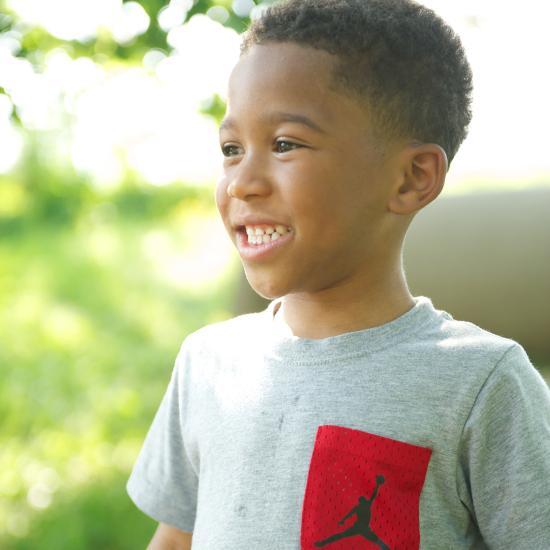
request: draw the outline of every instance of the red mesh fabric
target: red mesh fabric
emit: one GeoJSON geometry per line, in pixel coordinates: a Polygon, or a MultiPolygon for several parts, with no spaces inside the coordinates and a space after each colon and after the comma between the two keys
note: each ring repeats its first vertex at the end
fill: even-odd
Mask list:
{"type": "Polygon", "coordinates": [[[332,550],[368,550],[372,549],[411,550],[418,549],[420,541],[419,524],[419,500],[432,450],[362,431],[339,426],[324,425],[318,427],[308,475],[302,513],[301,544],[302,550],[326,547],[332,550]]]}

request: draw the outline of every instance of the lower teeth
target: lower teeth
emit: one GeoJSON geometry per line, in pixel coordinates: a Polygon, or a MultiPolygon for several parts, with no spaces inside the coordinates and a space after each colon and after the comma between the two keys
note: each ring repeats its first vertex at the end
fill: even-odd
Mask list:
{"type": "Polygon", "coordinates": [[[251,244],[255,245],[264,244],[277,240],[281,235],[277,232],[275,232],[270,235],[265,234],[263,235],[252,236],[252,235],[248,237],[248,243],[251,244]],[[265,237],[265,242],[264,240],[265,237]]]}

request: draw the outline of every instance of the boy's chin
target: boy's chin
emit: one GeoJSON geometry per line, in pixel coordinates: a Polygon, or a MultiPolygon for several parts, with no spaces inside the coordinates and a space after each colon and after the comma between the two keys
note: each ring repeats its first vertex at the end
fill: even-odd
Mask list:
{"type": "Polygon", "coordinates": [[[245,274],[248,282],[254,292],[264,299],[272,301],[273,300],[281,297],[289,293],[287,288],[281,284],[274,283],[271,277],[269,279],[258,277],[253,274],[249,273],[245,269],[245,274]]]}
{"type": "Polygon", "coordinates": [[[287,293],[281,291],[277,291],[271,290],[268,291],[260,287],[256,287],[251,284],[252,289],[263,299],[271,301],[279,298],[287,294],[287,293]]]}

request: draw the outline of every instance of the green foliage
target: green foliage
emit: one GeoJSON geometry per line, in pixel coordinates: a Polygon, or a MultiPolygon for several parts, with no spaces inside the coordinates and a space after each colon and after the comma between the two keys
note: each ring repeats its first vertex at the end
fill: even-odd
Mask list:
{"type": "MultiPolygon", "coordinates": [[[[244,31],[250,23],[250,19],[247,17],[240,17],[233,12],[230,1],[202,0],[197,0],[194,5],[188,13],[188,19],[194,15],[200,13],[206,13],[211,7],[218,6],[223,6],[229,11],[229,18],[224,24],[224,25],[233,29],[240,33],[244,31]]],[[[260,4],[263,2],[256,2],[256,4],[260,4]]]]}
{"type": "Polygon", "coordinates": [[[0,407],[0,549],[125,549],[145,547],[155,523],[136,509],[125,493],[125,482],[167,384],[183,336],[201,326],[230,316],[232,287],[236,273],[221,271],[211,284],[197,285],[201,281],[167,280],[161,265],[173,255],[193,261],[196,248],[204,246],[192,231],[199,221],[215,219],[212,191],[178,184],[157,188],[128,181],[114,191],[101,192],[74,174],[62,175],[43,166],[39,172],[22,171],[19,181],[5,177],[0,183],[0,407]]]}
{"type": "Polygon", "coordinates": [[[19,540],[15,539],[5,543],[4,550],[54,550],[65,549],[69,550],[82,548],[110,550],[145,548],[146,544],[151,538],[156,527],[156,522],[145,516],[135,507],[122,490],[126,481],[126,475],[120,473],[68,491],[59,498],[55,506],[36,518],[29,536],[19,540]]]}
{"type": "Polygon", "coordinates": [[[225,114],[226,108],[226,103],[218,94],[214,94],[203,103],[200,110],[201,113],[211,117],[216,123],[218,125],[220,124],[225,114]]]}
{"type": "MultiPolygon", "coordinates": [[[[126,549],[144,548],[155,527],[155,522],[136,509],[125,492],[126,480],[168,382],[180,343],[191,330],[231,316],[232,292],[237,272],[223,269],[203,282],[195,269],[183,270],[177,281],[167,272],[173,263],[186,266],[198,262],[198,253],[210,245],[200,239],[216,217],[212,189],[177,183],[159,188],[143,183],[130,172],[114,189],[100,190],[68,164],[57,165],[48,158],[47,136],[23,127],[16,108],[11,118],[25,134],[25,154],[16,171],[0,177],[0,480],[0,548],[8,550],[39,549],[43,550],[126,549]]],[[[152,22],[146,32],[128,44],[117,44],[108,32],[86,41],[63,41],[39,27],[21,25],[16,13],[10,13],[4,1],[0,0],[0,35],[16,30],[20,35],[21,48],[17,56],[28,59],[40,72],[47,51],[60,47],[72,57],[88,56],[98,63],[137,64],[152,47],[170,53],[165,33],[157,23],[158,12],[168,3],[164,0],[141,0],[152,22]]],[[[197,1],[186,18],[221,4],[231,13],[226,25],[242,31],[249,21],[232,13],[231,2],[197,1]]],[[[219,121],[226,107],[218,95],[204,103],[203,113],[219,121]]],[[[3,87],[0,94],[10,95],[3,87]]]]}
{"type": "MultiPolygon", "coordinates": [[[[125,549],[146,547],[156,523],[135,508],[125,491],[126,480],[169,379],[177,351],[185,335],[201,326],[230,316],[232,287],[237,273],[223,270],[205,283],[191,268],[176,281],[165,273],[173,262],[185,265],[197,262],[205,227],[216,217],[212,189],[177,183],[159,188],[145,184],[131,172],[113,189],[100,190],[68,164],[53,164],[44,145],[47,136],[23,127],[16,108],[11,118],[25,134],[25,154],[16,171],[0,178],[0,450],[0,549],[125,549]]],[[[20,26],[16,14],[7,12],[5,2],[0,1],[0,32],[21,31],[20,57],[27,58],[39,71],[46,52],[60,47],[73,57],[88,56],[98,62],[139,63],[148,49],[155,48],[169,52],[165,32],[158,26],[157,16],[166,1],[148,0],[141,2],[152,20],[148,30],[128,45],[118,45],[107,32],[85,42],[60,40],[39,27],[20,26]]],[[[203,111],[218,121],[225,107],[220,98],[215,96],[203,111]]],[[[200,1],[186,16],[203,13],[216,3],[200,1]]],[[[233,14],[226,24],[243,29],[246,24],[233,14]]]]}
{"type": "MultiPolygon", "coordinates": [[[[137,0],[150,17],[150,24],[148,30],[127,44],[117,44],[111,36],[102,34],[86,41],[65,41],[49,34],[44,28],[32,27],[26,30],[23,36],[22,45],[20,56],[30,58],[37,52],[45,52],[60,46],[70,52],[73,57],[87,56],[92,57],[101,55],[126,61],[133,60],[140,60],[147,51],[151,49],[171,50],[166,40],[168,34],[158,25],[158,14],[168,4],[168,0],[137,0]]],[[[196,0],[193,6],[186,14],[186,21],[196,14],[204,14],[212,7],[221,6],[228,10],[229,16],[223,25],[242,33],[250,23],[249,17],[238,16],[232,9],[232,2],[221,0],[196,0]]],[[[16,13],[9,13],[5,6],[1,2],[0,7],[0,33],[10,31],[18,22],[16,13]]],[[[272,0],[262,2],[257,0],[255,4],[269,4],[272,0]]]]}

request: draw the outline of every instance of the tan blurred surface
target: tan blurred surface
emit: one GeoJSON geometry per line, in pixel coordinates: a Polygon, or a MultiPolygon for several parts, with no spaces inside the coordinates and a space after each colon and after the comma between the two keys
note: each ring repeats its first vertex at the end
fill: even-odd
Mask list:
{"type": "Polygon", "coordinates": [[[550,361],[550,188],[541,188],[510,192],[478,193],[460,196],[440,197],[416,217],[409,230],[405,244],[404,261],[407,278],[412,295],[428,295],[437,308],[448,310],[454,318],[468,320],[492,332],[515,339],[525,347],[532,359],[550,361]]]}

